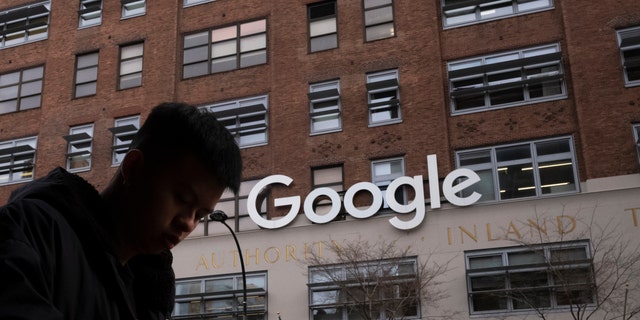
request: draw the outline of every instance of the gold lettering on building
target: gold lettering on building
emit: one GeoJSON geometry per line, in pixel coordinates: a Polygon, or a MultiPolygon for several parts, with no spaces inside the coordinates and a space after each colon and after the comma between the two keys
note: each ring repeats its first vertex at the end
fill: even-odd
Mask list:
{"type": "Polygon", "coordinates": [[[626,208],[628,209],[624,209],[624,211],[628,211],[631,213],[631,217],[633,222],[633,226],[635,227],[639,227],[637,213],[640,209],[640,208],[626,208]]]}

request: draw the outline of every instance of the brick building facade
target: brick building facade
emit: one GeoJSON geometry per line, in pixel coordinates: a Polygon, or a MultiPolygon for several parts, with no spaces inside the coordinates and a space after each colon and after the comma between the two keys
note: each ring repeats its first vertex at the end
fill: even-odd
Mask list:
{"type": "MultiPolygon", "coordinates": [[[[347,239],[358,222],[367,227],[362,234],[387,233],[389,206],[382,207],[376,223],[351,218],[342,208],[337,221],[322,226],[306,223],[302,213],[286,231],[262,230],[252,223],[244,206],[249,190],[259,179],[283,173],[295,182],[290,186],[271,187],[266,206],[257,210],[271,218],[286,215],[288,208],[275,208],[273,198],[307,194],[327,181],[340,194],[358,182],[371,181],[384,190],[394,178],[422,176],[425,190],[429,190],[427,155],[436,155],[441,186],[447,173],[466,166],[491,181],[470,189],[482,193],[480,204],[462,210],[444,200],[443,211],[431,211],[429,191],[425,191],[425,205],[436,230],[460,230],[472,211],[478,209],[478,225],[497,224],[502,218],[491,212],[508,212],[522,207],[577,206],[588,199],[599,199],[627,218],[640,207],[636,196],[640,190],[640,2],[610,0],[593,2],[575,0],[449,1],[350,0],[318,1],[185,0],[174,3],[155,1],[39,1],[11,0],[0,3],[0,167],[0,198],[5,202],[12,190],[58,166],[74,169],[99,189],[106,186],[117,167],[117,152],[127,145],[127,126],[118,124],[118,119],[142,123],[150,108],[163,101],[182,101],[216,112],[237,137],[243,151],[245,191],[238,196],[227,195],[222,205],[249,246],[257,248],[280,232],[290,240],[304,236],[325,242],[330,234],[347,239]],[[324,177],[324,169],[333,169],[330,177],[324,177]],[[443,212],[458,218],[438,217],[443,212]],[[514,168],[523,175],[509,173],[514,168]]],[[[454,314],[495,316],[496,311],[474,308],[469,272],[464,272],[473,250],[514,245],[506,240],[483,243],[477,240],[470,248],[429,230],[431,225],[409,232],[391,231],[388,237],[402,237],[408,245],[438,237],[447,255],[460,255],[461,272],[447,277],[460,279],[445,306],[465,305],[454,314]]],[[[206,243],[214,240],[233,247],[227,234],[211,232],[208,224],[176,251],[178,278],[195,279],[238,271],[232,267],[202,267],[206,243]]],[[[284,278],[265,255],[266,263],[248,264],[250,271],[268,273],[269,301],[260,317],[276,319],[288,300],[271,282],[284,278]]],[[[296,294],[305,299],[288,318],[322,319],[306,287],[296,294]]],[[[405,190],[396,195],[402,204],[416,194],[415,190],[405,190]]],[[[424,306],[411,319],[438,315],[424,306]]],[[[354,203],[366,207],[370,198],[359,194],[354,203]]],[[[279,238],[270,248],[287,247],[290,243],[279,238]]],[[[627,231],[638,241],[637,223],[627,231]]],[[[530,219],[526,213],[513,219],[530,219]]],[[[511,299],[507,309],[517,309],[511,299]]]]}

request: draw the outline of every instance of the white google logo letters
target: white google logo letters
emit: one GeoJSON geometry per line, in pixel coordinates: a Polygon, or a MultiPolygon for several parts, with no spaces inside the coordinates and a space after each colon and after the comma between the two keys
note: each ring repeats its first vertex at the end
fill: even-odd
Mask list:
{"type": "MultiPolygon", "coordinates": [[[[333,220],[339,213],[343,202],[346,212],[355,218],[364,219],[372,216],[381,208],[383,201],[383,195],[379,187],[370,182],[359,182],[347,189],[342,202],[338,193],[334,189],[323,187],[312,190],[306,197],[303,204],[304,215],[311,221],[320,224],[327,223],[333,220]],[[328,197],[331,202],[331,209],[327,213],[320,215],[315,212],[313,206],[314,201],[321,196],[328,197]],[[357,208],[353,202],[354,196],[359,192],[369,192],[372,197],[372,203],[366,208],[357,208]]],[[[404,220],[395,216],[388,221],[397,229],[406,230],[413,229],[422,223],[426,213],[426,209],[422,174],[412,177],[400,177],[392,181],[386,190],[385,198],[390,209],[400,214],[415,213],[411,219],[404,220]],[[407,204],[398,203],[394,196],[396,190],[403,186],[412,187],[415,193],[415,199],[407,204]]],[[[275,207],[290,206],[289,212],[285,216],[270,220],[262,217],[257,211],[256,202],[258,195],[262,189],[272,184],[281,184],[288,186],[293,182],[293,178],[283,175],[271,175],[258,182],[249,193],[248,200],[248,210],[250,218],[258,225],[264,228],[273,229],[284,227],[293,221],[298,214],[301,204],[301,196],[295,196],[276,198],[274,202],[275,207]]],[[[446,199],[452,204],[459,206],[468,206],[478,201],[482,195],[474,191],[469,196],[461,197],[456,194],[480,181],[480,176],[470,169],[460,168],[449,173],[445,178],[442,185],[442,191],[446,199]]],[[[428,171],[428,181],[433,182],[439,181],[437,161],[436,155],[428,155],[427,159],[428,171]]],[[[429,183],[429,189],[432,209],[440,208],[440,192],[437,183],[429,183]]]]}

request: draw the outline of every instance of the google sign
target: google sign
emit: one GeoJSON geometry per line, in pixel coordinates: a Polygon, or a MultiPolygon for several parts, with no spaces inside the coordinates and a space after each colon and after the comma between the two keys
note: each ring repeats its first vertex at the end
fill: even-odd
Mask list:
{"type": "MultiPolygon", "coordinates": [[[[314,189],[306,196],[302,204],[305,215],[311,222],[321,224],[327,223],[335,219],[343,205],[347,213],[355,218],[364,219],[371,217],[381,208],[383,201],[382,192],[379,187],[370,182],[360,182],[353,185],[346,190],[343,202],[335,190],[325,187],[314,189]],[[313,202],[319,197],[328,197],[331,202],[331,209],[326,213],[321,215],[316,213],[313,207],[313,202]],[[366,208],[357,208],[353,202],[355,195],[359,192],[367,192],[372,195],[372,203],[366,208]]],[[[405,220],[395,217],[389,219],[390,224],[401,230],[408,230],[419,226],[425,218],[426,210],[423,180],[422,174],[412,177],[403,176],[391,181],[386,190],[385,198],[390,209],[399,214],[415,213],[412,218],[405,220]],[[415,198],[407,204],[401,204],[393,197],[397,189],[404,186],[412,187],[415,193],[415,198]]],[[[293,178],[283,175],[271,175],[258,182],[251,190],[248,197],[248,210],[250,218],[261,227],[269,229],[275,229],[285,227],[295,219],[301,207],[301,196],[284,197],[273,199],[276,207],[290,206],[289,212],[285,216],[272,220],[261,217],[256,206],[258,195],[263,188],[273,184],[281,184],[288,186],[293,182],[293,178]]],[[[479,200],[481,195],[475,191],[465,197],[457,196],[458,193],[480,181],[480,177],[473,170],[462,168],[449,172],[442,183],[442,191],[447,201],[456,206],[470,206],[479,200]]],[[[429,181],[439,181],[437,161],[436,155],[428,155],[427,160],[429,181]]],[[[432,209],[440,208],[440,190],[436,183],[429,183],[429,190],[432,209]]]]}

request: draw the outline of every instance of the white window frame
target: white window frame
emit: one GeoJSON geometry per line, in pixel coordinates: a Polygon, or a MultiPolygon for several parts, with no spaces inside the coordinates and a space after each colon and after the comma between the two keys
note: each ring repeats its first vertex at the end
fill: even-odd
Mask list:
{"type": "MultiPolygon", "coordinates": [[[[467,290],[470,315],[480,315],[522,313],[527,313],[533,310],[566,310],[572,307],[568,304],[563,304],[557,294],[571,286],[592,288],[592,302],[579,305],[593,306],[597,303],[591,249],[589,240],[577,240],[543,244],[466,251],[465,256],[467,290]],[[587,283],[573,284],[554,284],[555,279],[560,277],[562,272],[584,269],[589,270],[589,279],[587,283]],[[484,277],[488,280],[497,277],[504,277],[504,281],[498,281],[493,284],[503,283],[503,288],[489,288],[485,290],[474,290],[473,279],[480,279],[484,277]],[[585,259],[554,261],[553,253],[565,250],[584,250],[585,259]],[[487,310],[478,310],[474,305],[474,299],[500,299],[505,307],[487,310]],[[526,300],[526,293],[540,293],[545,291],[548,295],[549,306],[531,306],[532,302],[526,300]],[[524,279],[543,280],[540,278],[547,278],[545,284],[523,287],[513,286],[514,281],[518,282],[524,279]],[[514,260],[518,254],[523,255],[522,262],[528,259],[528,263],[522,263],[514,260]],[[479,261],[477,267],[472,265],[475,258],[479,261]],[[535,272],[540,277],[536,278],[535,272]],[[530,276],[518,276],[525,274],[530,276]],[[530,253],[529,257],[524,256],[530,253]]],[[[490,304],[486,303],[480,303],[485,307],[490,304]]]]}
{"type": "Polygon", "coordinates": [[[309,52],[319,52],[333,49],[338,47],[337,7],[337,0],[330,0],[313,3],[307,5],[309,40],[309,52]],[[311,17],[316,13],[312,12],[316,9],[333,3],[334,14],[323,15],[316,17],[311,17]]]}
{"type": "Polygon", "coordinates": [[[402,116],[400,99],[398,69],[378,72],[366,74],[366,79],[369,126],[374,126],[398,123],[402,121],[402,116]]]}
{"type": "Polygon", "coordinates": [[[447,4],[447,0],[442,0],[441,4],[444,28],[448,28],[469,25],[527,14],[554,9],[554,0],[539,0],[529,1],[507,0],[483,0],[455,1],[458,3],[447,4]]]}
{"type": "Polygon", "coordinates": [[[365,31],[365,37],[366,41],[372,41],[395,37],[394,9],[393,0],[363,0],[365,31]]]}
{"type": "Polygon", "coordinates": [[[309,85],[309,91],[308,95],[310,107],[310,131],[311,135],[318,134],[323,134],[342,130],[342,123],[340,89],[340,80],[336,80],[319,83],[309,85]],[[325,125],[320,127],[319,124],[324,123],[335,123],[335,125],[325,125]]]}
{"type": "Polygon", "coordinates": [[[120,54],[119,77],[118,87],[120,90],[142,86],[144,43],[140,42],[135,44],[125,45],[120,47],[120,54]]]}
{"type": "Polygon", "coordinates": [[[78,24],[79,28],[85,28],[100,25],[102,21],[102,14],[103,0],[80,0],[80,7],[78,13],[78,24]]]}
{"type": "MultiPolygon", "coordinates": [[[[383,279],[392,283],[415,282],[419,281],[418,276],[418,261],[416,257],[405,257],[396,259],[355,262],[348,264],[338,264],[330,266],[308,266],[309,310],[309,319],[322,319],[320,312],[331,315],[330,319],[340,319],[349,320],[349,308],[350,302],[344,290],[350,287],[358,288],[368,284],[361,277],[372,278],[372,286],[377,285],[376,281],[383,279]],[[412,266],[412,273],[404,273],[408,270],[400,266],[412,266]],[[372,276],[367,276],[366,271],[371,271],[372,276]],[[396,272],[392,275],[385,274],[388,272],[396,272]]],[[[415,307],[415,315],[402,317],[402,319],[422,319],[421,315],[420,298],[415,307]]],[[[379,319],[386,319],[381,307],[379,319]]]]}
{"type": "Polygon", "coordinates": [[[623,73],[626,87],[640,86],[640,26],[618,30],[616,32],[618,44],[620,51],[623,73]],[[637,56],[635,56],[631,59],[625,58],[625,53],[630,51],[637,52],[637,56]],[[632,72],[637,73],[639,77],[636,79],[630,79],[629,74],[632,72]]]}
{"type": "Polygon", "coordinates": [[[77,98],[96,95],[97,91],[98,70],[99,60],[99,52],[96,51],[76,56],[75,82],[74,89],[74,97],[77,98]]]}
{"type": "Polygon", "coordinates": [[[134,115],[136,116],[131,116],[114,119],[114,127],[108,129],[113,133],[112,156],[112,166],[119,166],[128,150],[133,138],[139,129],[140,127],[140,115],[134,115]]]}
{"type": "Polygon", "coordinates": [[[552,44],[543,46],[527,48],[508,52],[503,52],[467,59],[452,61],[447,63],[451,109],[452,114],[464,114],[483,111],[562,99],[567,98],[567,93],[561,55],[560,44],[552,44]],[[510,92],[516,91],[522,96],[502,103],[491,100],[495,99],[509,97],[510,92]],[[475,102],[476,106],[461,106],[461,102],[465,100],[475,102]],[[503,78],[506,74],[510,78],[503,78]]]}
{"type": "Polygon", "coordinates": [[[194,6],[202,4],[217,1],[215,0],[183,0],[183,7],[187,7],[194,6]]]}
{"type": "Polygon", "coordinates": [[[40,107],[42,100],[42,94],[44,74],[44,66],[29,68],[13,72],[5,73],[0,75],[0,96],[6,99],[0,101],[0,114],[21,111],[40,107]]]}
{"type": "Polygon", "coordinates": [[[218,27],[210,30],[184,35],[183,40],[183,60],[182,65],[183,71],[182,78],[186,79],[204,75],[225,72],[260,65],[267,63],[267,50],[268,46],[267,31],[267,18],[222,27],[218,27]]]}
{"type": "Polygon", "coordinates": [[[69,172],[76,172],[87,171],[91,169],[92,161],[92,153],[94,130],[94,123],[89,124],[70,127],[69,134],[63,138],[67,141],[66,168],[69,172]],[[79,163],[84,163],[84,165],[76,165],[79,163]]]}
{"type": "Polygon", "coordinates": [[[245,148],[266,145],[268,142],[268,95],[257,96],[218,103],[199,107],[215,114],[218,120],[231,132],[240,148],[245,148]]]}
{"type": "MultiPolygon", "coordinates": [[[[241,274],[226,274],[215,276],[176,280],[176,290],[175,305],[171,319],[201,319],[206,316],[217,319],[243,320],[243,279],[241,274]],[[208,301],[210,309],[206,310],[208,301]]],[[[268,277],[266,272],[252,272],[246,274],[247,286],[247,313],[250,319],[259,319],[266,320],[268,312],[268,277]]]]}
{"type": "Polygon", "coordinates": [[[481,202],[504,201],[544,197],[578,193],[580,183],[574,145],[572,136],[529,141],[513,144],[498,145],[490,147],[456,151],[456,167],[471,169],[481,176],[481,181],[464,190],[465,196],[474,191],[482,194],[481,202]],[[552,171],[546,171],[543,178],[540,169],[549,169],[553,170],[571,165],[572,181],[549,183],[552,181],[541,181],[554,177],[562,177],[566,172],[559,173],[554,175],[552,171]],[[535,185],[519,186],[514,185],[510,190],[503,189],[500,184],[515,179],[517,173],[508,173],[509,168],[518,169],[522,176],[526,174],[525,179],[520,178],[515,184],[527,179],[535,185]],[[529,157],[522,157],[512,160],[499,161],[497,153],[501,151],[516,150],[517,148],[528,153],[529,157]],[[551,154],[538,155],[538,147],[555,143],[566,143],[567,150],[551,154]],[[508,191],[516,195],[510,196],[508,191]]]}
{"type": "Polygon", "coordinates": [[[0,185],[5,185],[19,183],[34,180],[36,160],[37,140],[37,136],[29,137],[5,141],[0,142],[0,185]]]}
{"type": "MultiPolygon", "coordinates": [[[[386,190],[393,180],[394,180],[405,175],[405,161],[403,157],[395,157],[393,158],[375,160],[371,161],[371,169],[372,183],[379,187],[382,193],[383,201],[383,208],[389,208],[386,197],[386,190]],[[394,171],[394,167],[398,166],[401,169],[398,171],[394,171]]],[[[408,200],[407,190],[404,186],[396,190],[396,196],[398,203],[407,204],[408,200]]]]}
{"type": "Polygon", "coordinates": [[[49,30],[51,1],[46,1],[18,7],[0,11],[0,49],[37,41],[47,39],[49,30]],[[17,22],[20,27],[13,27],[17,22]],[[9,16],[12,20],[8,20],[9,16]]]}
{"type": "Polygon", "coordinates": [[[121,19],[126,19],[146,15],[146,0],[121,0],[122,10],[121,15],[121,19]]]}

